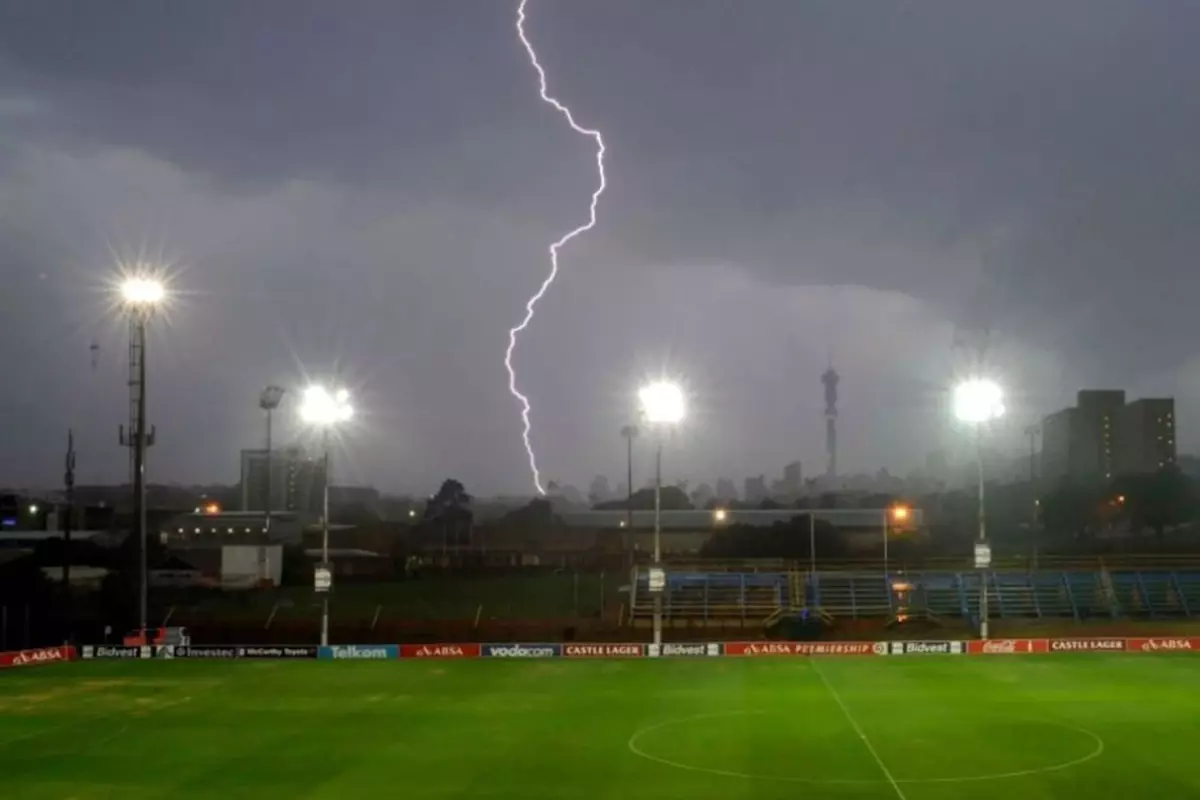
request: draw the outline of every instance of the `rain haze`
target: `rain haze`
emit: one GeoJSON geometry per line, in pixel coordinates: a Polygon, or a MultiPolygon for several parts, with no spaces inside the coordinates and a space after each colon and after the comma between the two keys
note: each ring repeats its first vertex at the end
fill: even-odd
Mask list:
{"type": "MultiPolygon", "coordinates": [[[[606,140],[608,183],[596,227],[563,248],[560,274],[516,347],[515,368],[532,405],[532,438],[545,479],[584,485],[598,472],[619,479],[636,385],[662,373],[684,378],[695,410],[672,446],[671,480],[770,473],[797,459],[811,475],[824,464],[821,373],[832,360],[841,375],[840,464],[843,471],[907,470],[964,438],[948,416],[945,390],[985,338],[989,371],[1011,394],[1001,445],[1019,453],[1022,427],[1089,387],[1178,397],[1181,453],[1196,449],[1200,388],[1194,304],[1200,293],[1200,183],[1199,4],[1101,0],[898,3],[774,0],[530,0],[528,29],[556,95],[606,140]]],[[[476,493],[533,491],[503,358],[508,332],[549,269],[548,244],[585,220],[596,178],[594,144],[538,98],[536,76],[515,33],[516,3],[490,0],[211,0],[207,2],[0,0],[0,270],[5,284],[0,346],[9,377],[0,396],[0,483],[57,484],[67,427],[76,429],[80,482],[120,481],[128,474],[116,427],[127,419],[126,330],[107,295],[119,260],[167,263],[176,300],[150,337],[150,419],[159,430],[151,461],[154,482],[236,481],[239,449],[261,443],[260,388],[334,377],[352,388],[359,411],[339,477],[390,491],[427,492],[452,475],[476,493]]]]}

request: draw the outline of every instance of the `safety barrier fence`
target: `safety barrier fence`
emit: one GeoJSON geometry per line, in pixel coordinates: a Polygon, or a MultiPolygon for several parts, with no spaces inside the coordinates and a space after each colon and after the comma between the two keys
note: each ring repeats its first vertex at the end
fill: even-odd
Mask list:
{"type": "Polygon", "coordinates": [[[0,669],[84,660],[152,659],[157,660],[280,660],[299,659],[322,660],[461,659],[495,658],[510,659],[562,658],[575,660],[605,658],[810,657],[844,656],[878,657],[938,655],[1010,655],[1064,653],[1153,653],[1200,652],[1200,637],[1077,637],[1063,638],[849,642],[809,642],[779,641],[645,644],[641,643],[466,643],[385,645],[289,646],[264,645],[224,646],[186,645],[142,646],[87,645],[80,648],[65,646],[0,653],[0,669]]]}

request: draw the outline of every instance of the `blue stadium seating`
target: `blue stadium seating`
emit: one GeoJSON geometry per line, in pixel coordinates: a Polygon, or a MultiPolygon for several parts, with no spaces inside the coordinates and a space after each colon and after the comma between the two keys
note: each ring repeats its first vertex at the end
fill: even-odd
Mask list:
{"type": "MultiPolygon", "coordinates": [[[[1133,570],[1043,571],[1008,570],[903,572],[891,575],[867,571],[818,571],[814,573],[761,572],[694,572],[668,573],[663,609],[668,620],[762,620],[782,609],[815,608],[835,618],[869,618],[920,612],[938,617],[978,619],[980,592],[986,587],[990,616],[1003,619],[1072,618],[1076,620],[1124,617],[1168,618],[1200,615],[1200,571],[1133,570]]],[[[644,569],[636,577],[631,617],[648,616],[652,605],[644,569]]]]}

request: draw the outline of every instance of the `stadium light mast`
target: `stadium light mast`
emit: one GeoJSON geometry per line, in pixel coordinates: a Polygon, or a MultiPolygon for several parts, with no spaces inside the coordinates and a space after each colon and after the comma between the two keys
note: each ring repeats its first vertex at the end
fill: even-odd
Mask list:
{"type": "Polygon", "coordinates": [[[954,387],[952,400],[954,413],[958,420],[973,427],[975,434],[977,472],[978,540],[976,546],[976,566],[980,571],[980,639],[988,639],[988,608],[986,572],[991,560],[986,534],[985,483],[982,437],[985,426],[1001,418],[1006,411],[1001,387],[994,381],[983,378],[971,378],[954,387]]]}
{"type": "Polygon", "coordinates": [[[285,389],[272,385],[265,388],[261,393],[259,399],[259,407],[265,412],[266,424],[266,455],[267,467],[265,484],[264,529],[269,534],[272,520],[273,478],[272,415],[279,406],[285,393],[285,389]]]}
{"type": "Polygon", "coordinates": [[[151,275],[139,273],[126,276],[119,285],[120,308],[130,317],[130,352],[131,424],[128,433],[121,427],[120,442],[132,449],[133,488],[136,523],[136,534],[139,550],[139,624],[142,635],[147,636],[148,616],[148,555],[146,499],[146,448],[154,443],[154,430],[146,427],[146,331],[151,318],[167,298],[165,283],[151,275]]]}
{"type": "MultiPolygon", "coordinates": [[[[678,384],[665,381],[659,381],[644,386],[638,393],[642,417],[645,423],[654,431],[656,448],[655,465],[653,560],[655,567],[661,570],[661,503],[663,442],[667,434],[683,421],[686,415],[686,403],[683,391],[678,384]]],[[[662,590],[654,593],[653,641],[655,645],[662,645],[662,590]]]]}
{"type": "Polygon", "coordinates": [[[329,645],[329,591],[332,587],[332,573],[329,563],[329,504],[330,458],[329,436],[331,430],[351,419],[353,415],[353,409],[349,401],[349,392],[344,388],[331,391],[321,386],[311,386],[304,391],[300,408],[300,414],[303,421],[321,431],[323,455],[322,522],[322,564],[315,576],[315,589],[323,595],[320,644],[324,647],[329,645]]]}

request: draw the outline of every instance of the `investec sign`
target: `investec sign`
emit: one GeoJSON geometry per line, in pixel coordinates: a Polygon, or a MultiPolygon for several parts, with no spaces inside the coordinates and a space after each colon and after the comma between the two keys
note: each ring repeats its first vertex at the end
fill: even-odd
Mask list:
{"type": "Polygon", "coordinates": [[[562,646],[557,644],[486,644],[482,646],[481,653],[482,657],[501,658],[545,658],[558,657],[562,655],[562,646]]]}

